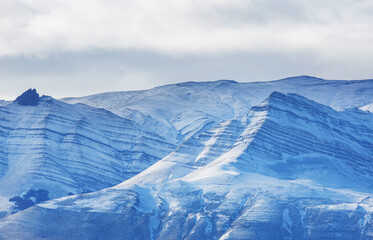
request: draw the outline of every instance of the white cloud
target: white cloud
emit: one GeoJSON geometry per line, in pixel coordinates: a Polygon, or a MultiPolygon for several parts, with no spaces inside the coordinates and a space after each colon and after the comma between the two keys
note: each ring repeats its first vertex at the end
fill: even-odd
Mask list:
{"type": "Polygon", "coordinates": [[[260,51],[264,50],[283,51],[309,49],[320,53],[320,56],[327,58],[331,56],[341,57],[355,55],[359,52],[372,54],[373,26],[373,1],[329,0],[286,0],[282,1],[270,0],[162,0],[155,1],[143,0],[1,0],[0,21],[0,56],[13,55],[36,55],[41,57],[61,51],[77,51],[93,49],[106,49],[110,50],[127,49],[145,49],[168,54],[175,54],[241,50],[250,51],[260,51]]]}
{"type": "Polygon", "coordinates": [[[13,98],[27,88],[36,87],[43,94],[48,94],[58,97],[73,95],[83,95],[100,92],[148,88],[164,84],[191,80],[196,81],[202,80],[233,79],[240,81],[272,80],[290,76],[304,74],[333,79],[353,79],[372,78],[373,72],[371,65],[373,61],[373,0],[367,0],[157,0],[0,0],[0,98],[13,98]]]}

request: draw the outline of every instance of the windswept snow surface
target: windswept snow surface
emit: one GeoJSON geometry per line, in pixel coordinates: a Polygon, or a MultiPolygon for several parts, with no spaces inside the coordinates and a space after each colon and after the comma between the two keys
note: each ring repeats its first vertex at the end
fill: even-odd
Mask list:
{"type": "MultiPolygon", "coordinates": [[[[69,196],[42,203],[0,220],[0,239],[37,239],[41,238],[54,239],[373,239],[373,187],[373,114],[355,109],[337,111],[329,106],[337,107],[337,103],[326,106],[296,94],[274,92],[244,113],[234,116],[189,137],[173,152],[144,171],[116,186],[92,193],[69,196]]],[[[359,96],[346,95],[341,106],[356,107],[372,102],[371,93],[365,92],[368,99],[359,99],[364,91],[359,96]]],[[[343,88],[343,84],[353,86],[348,93],[355,92],[357,83],[339,82],[338,89],[343,88]]]]}

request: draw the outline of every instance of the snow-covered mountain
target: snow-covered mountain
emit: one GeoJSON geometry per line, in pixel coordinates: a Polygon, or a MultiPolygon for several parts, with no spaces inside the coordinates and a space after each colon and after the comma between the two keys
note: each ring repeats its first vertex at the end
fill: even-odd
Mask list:
{"type": "Polygon", "coordinates": [[[14,102],[0,108],[0,212],[16,212],[44,200],[78,193],[95,191],[115,185],[139,173],[175,149],[176,146],[169,143],[163,138],[155,133],[144,128],[131,120],[120,117],[106,110],[94,108],[81,104],[72,105],[59,101],[47,96],[39,97],[35,90],[28,90],[14,102]]]}
{"type": "MultiPolygon", "coordinates": [[[[144,108],[140,110],[140,101],[130,110],[146,116],[152,116],[157,123],[174,117],[180,112],[190,116],[186,110],[195,113],[199,107],[202,115],[207,113],[221,121],[203,129],[193,127],[193,122],[188,122],[193,133],[185,136],[176,126],[177,121],[168,122],[179,135],[180,146],[167,156],[144,171],[116,186],[96,192],[65,197],[43,203],[2,219],[0,223],[0,238],[9,239],[182,239],[373,239],[373,157],[373,114],[356,108],[372,102],[372,81],[344,82],[327,82],[323,80],[306,78],[313,84],[306,82],[301,88],[299,79],[290,79],[269,83],[258,83],[258,94],[245,98],[245,88],[233,87],[241,84],[230,82],[200,83],[205,87],[197,88],[198,83],[185,83],[193,86],[194,91],[190,106],[177,105],[175,90],[168,90],[172,101],[164,107],[169,110],[159,115],[162,101],[153,103],[156,109],[150,109],[151,101],[140,94],[133,92],[144,99],[144,108]],[[261,98],[266,90],[259,90],[266,86],[290,86],[286,93],[292,90],[312,95],[314,101],[296,94],[270,93],[258,103],[256,98],[261,98]],[[222,97],[213,109],[208,109],[210,102],[204,104],[203,89],[209,89],[212,98],[222,97]]],[[[118,99],[109,97],[106,107],[118,106],[117,113],[124,113],[119,106],[120,96],[131,93],[116,93],[118,99]]],[[[98,102],[98,95],[81,99],[92,105],[98,102]]],[[[180,118],[180,122],[194,121],[196,115],[191,114],[191,118],[180,118]]],[[[173,137],[170,130],[165,136],[173,137]]],[[[101,100],[105,102],[104,93],[101,100]]]]}
{"type": "Polygon", "coordinates": [[[285,93],[295,93],[338,110],[359,107],[372,103],[373,95],[373,80],[353,81],[333,81],[307,76],[299,76],[276,81],[239,83],[234,81],[224,80],[209,82],[190,82],[168,85],[142,91],[118,92],[105,93],[79,98],[67,98],[62,100],[69,103],[83,103],[94,107],[103,108],[123,117],[129,118],[150,130],[150,129],[176,144],[180,143],[194,135],[200,133],[224,120],[240,118],[248,112],[253,105],[257,105],[269,96],[274,91],[285,93]]]}

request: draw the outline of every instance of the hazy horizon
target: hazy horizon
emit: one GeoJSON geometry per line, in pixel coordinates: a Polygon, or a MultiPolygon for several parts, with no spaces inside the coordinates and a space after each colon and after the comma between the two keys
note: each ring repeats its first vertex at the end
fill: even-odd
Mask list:
{"type": "Polygon", "coordinates": [[[84,95],[80,95],[72,96],[68,95],[56,96],[43,92],[40,92],[37,88],[33,87],[31,87],[24,89],[12,98],[0,98],[0,100],[11,101],[15,100],[21,94],[29,89],[36,89],[40,96],[47,95],[45,96],[50,96],[56,99],[70,98],[79,97],[83,97],[98,94],[110,92],[136,91],[141,91],[163,86],[177,84],[188,82],[205,82],[226,81],[234,81],[238,83],[246,83],[265,82],[278,81],[292,78],[303,77],[307,77],[321,79],[327,81],[368,81],[373,80],[373,79],[329,79],[321,78],[316,76],[304,75],[299,75],[297,76],[291,76],[283,78],[277,79],[271,79],[259,81],[246,81],[248,82],[237,81],[233,79],[220,79],[214,80],[190,81],[178,82],[167,84],[163,84],[147,88],[139,89],[120,90],[96,92],[84,95]]]}
{"type": "Polygon", "coordinates": [[[103,92],[148,89],[156,86],[188,81],[202,81],[224,79],[232,79],[239,82],[266,81],[301,75],[308,75],[328,79],[341,79],[352,80],[373,78],[373,54],[372,1],[327,1],[317,0],[313,1],[231,0],[178,1],[164,0],[160,2],[127,0],[123,1],[105,1],[101,0],[85,1],[46,1],[0,0],[2,7],[0,11],[0,99],[13,99],[26,89],[35,87],[39,92],[58,97],[79,96],[103,92]]]}

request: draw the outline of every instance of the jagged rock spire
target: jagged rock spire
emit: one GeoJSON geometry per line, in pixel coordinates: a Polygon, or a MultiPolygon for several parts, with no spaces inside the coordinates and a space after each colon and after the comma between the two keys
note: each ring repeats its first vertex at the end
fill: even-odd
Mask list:
{"type": "Polygon", "coordinates": [[[16,98],[15,102],[19,104],[19,105],[28,106],[35,106],[39,104],[39,95],[36,90],[37,89],[32,89],[30,88],[18,97],[16,98]]]}

